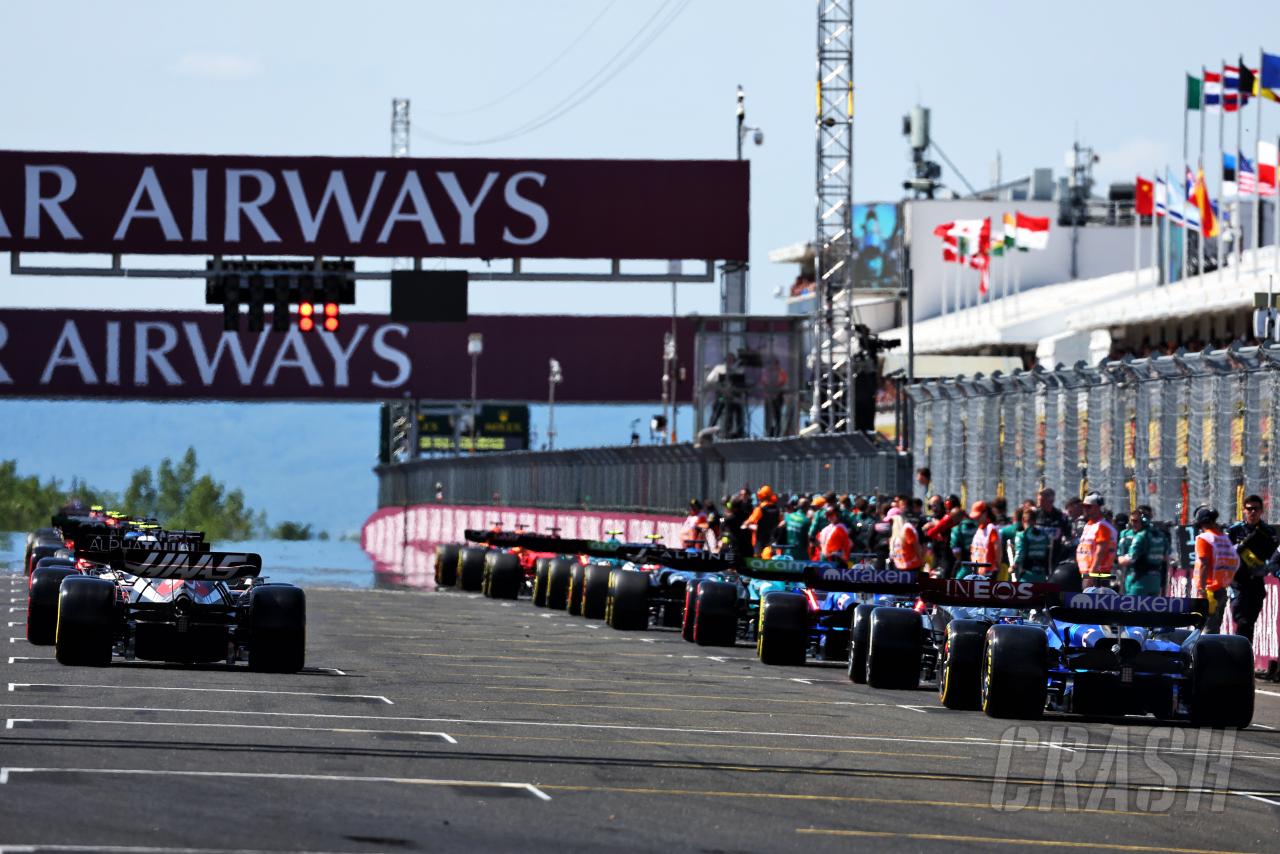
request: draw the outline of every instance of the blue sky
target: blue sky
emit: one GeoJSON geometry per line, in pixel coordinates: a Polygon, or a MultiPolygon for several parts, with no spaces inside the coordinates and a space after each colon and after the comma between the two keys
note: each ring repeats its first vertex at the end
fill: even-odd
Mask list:
{"type": "MultiPolygon", "coordinates": [[[[808,238],[812,230],[815,3],[798,0],[580,0],[580,2],[7,2],[0,6],[0,28],[8,35],[0,56],[0,148],[209,153],[383,155],[389,152],[390,99],[411,98],[414,156],[713,158],[734,156],[734,87],[741,84],[750,125],[762,127],[766,142],[747,148],[752,162],[751,309],[762,314],[783,310],[772,294],[795,270],[768,264],[769,249],[808,238]],[[558,105],[574,106],[544,126],[511,136],[514,130],[556,115],[558,105]],[[444,142],[509,137],[487,146],[444,142]],[[649,41],[622,69],[616,59],[649,41]]],[[[855,194],[860,200],[898,199],[909,156],[900,132],[901,115],[916,101],[932,107],[934,139],[974,184],[986,184],[998,150],[1006,178],[1049,165],[1059,172],[1075,135],[1094,146],[1101,180],[1131,180],[1134,172],[1177,161],[1181,148],[1182,73],[1257,49],[1259,25],[1277,20],[1274,3],[1233,3],[1230,17],[1195,3],[857,3],[856,54],[855,194]]],[[[333,423],[315,445],[347,460],[339,482],[351,493],[355,476],[371,484],[359,498],[340,499],[338,509],[316,497],[291,502],[289,514],[274,513],[290,471],[283,467],[237,465],[235,454],[216,470],[275,516],[294,515],[338,527],[373,501],[368,453],[357,429],[368,407],[306,407],[309,423],[333,423]]],[[[574,285],[473,285],[472,311],[665,313],[669,294],[663,286],[574,285]]],[[[12,277],[0,269],[0,306],[199,307],[200,287],[187,281],[104,286],[103,282],[12,277]]],[[[0,403],[0,458],[18,456],[25,471],[112,477],[95,452],[25,438],[18,428],[37,416],[46,425],[72,424],[78,404],[0,403]]],[[[564,441],[613,442],[641,412],[567,412],[558,419],[564,441]]],[[[174,418],[140,414],[158,409],[120,404],[94,408],[95,425],[124,433],[174,418]]],[[[255,442],[287,420],[269,406],[217,406],[255,442]]],[[[714,312],[715,285],[684,285],[681,311],[714,312]]],[[[385,309],[386,288],[362,286],[360,309],[385,309]]],[[[147,447],[175,454],[186,444],[166,433],[147,447]]],[[[1267,105],[1269,130],[1280,130],[1280,108],[1267,105]]]]}

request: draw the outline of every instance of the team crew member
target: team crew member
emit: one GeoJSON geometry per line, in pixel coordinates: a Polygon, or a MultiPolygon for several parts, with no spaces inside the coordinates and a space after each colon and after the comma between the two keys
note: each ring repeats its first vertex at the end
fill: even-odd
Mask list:
{"type": "Polygon", "coordinates": [[[999,529],[994,523],[991,509],[985,501],[978,501],[973,504],[969,516],[977,525],[970,542],[969,559],[972,563],[986,564],[988,566],[973,568],[978,574],[995,577],[1001,575],[1000,539],[999,529]]]}
{"type": "Polygon", "coordinates": [[[1148,515],[1142,512],[1140,507],[1129,519],[1130,536],[1123,541],[1124,545],[1119,548],[1117,562],[1127,570],[1124,581],[1124,593],[1131,595],[1157,596],[1163,592],[1163,567],[1167,550],[1167,538],[1161,539],[1160,532],[1153,529],[1148,515]]]}
{"type": "Polygon", "coordinates": [[[1037,512],[1035,508],[1027,506],[1020,511],[1022,527],[1014,536],[1014,541],[1012,569],[1015,579],[1020,582],[1043,582],[1047,580],[1051,565],[1051,556],[1053,541],[1053,533],[1036,524],[1037,512]]]}
{"type": "Polygon", "coordinates": [[[848,563],[851,549],[851,541],[848,530],[839,519],[839,510],[832,504],[827,504],[825,508],[826,525],[822,528],[818,535],[818,551],[819,559],[843,565],[848,563]]]}
{"type": "Polygon", "coordinates": [[[807,498],[793,496],[788,507],[789,511],[784,518],[784,523],[790,556],[795,559],[802,560],[807,559],[809,555],[809,530],[810,520],[807,512],[809,503],[807,498]]]}
{"type": "Polygon", "coordinates": [[[774,532],[781,520],[781,514],[777,504],[777,496],[769,485],[763,485],[756,491],[757,504],[742,525],[742,529],[753,531],[753,553],[760,557],[765,549],[772,544],[774,532]]]}
{"type": "Polygon", "coordinates": [[[1116,554],[1117,533],[1113,525],[1102,516],[1103,497],[1098,492],[1090,492],[1083,501],[1082,508],[1084,523],[1076,550],[1076,563],[1082,578],[1082,584],[1085,588],[1096,586],[1110,586],[1116,554]]]}
{"type": "Polygon", "coordinates": [[[1209,599],[1210,614],[1203,631],[1207,634],[1219,633],[1227,602],[1227,591],[1234,578],[1239,567],[1239,557],[1230,539],[1222,531],[1218,523],[1218,514],[1216,510],[1203,506],[1197,509],[1195,516],[1195,526],[1199,532],[1195,541],[1195,561],[1192,579],[1193,595],[1209,599]]]}
{"type": "Polygon", "coordinates": [[[902,570],[920,570],[925,566],[924,551],[916,526],[897,508],[892,508],[886,516],[892,520],[892,532],[890,540],[890,558],[895,568],[902,570]]]}
{"type": "Polygon", "coordinates": [[[1252,640],[1255,626],[1265,598],[1265,581],[1268,561],[1274,559],[1280,542],[1280,535],[1275,528],[1263,520],[1263,502],[1259,495],[1249,495],[1244,502],[1244,519],[1228,527],[1225,533],[1236,547],[1240,560],[1240,568],[1232,585],[1237,594],[1231,607],[1237,633],[1252,640]]]}
{"type": "Polygon", "coordinates": [[[681,538],[684,549],[702,549],[706,547],[706,532],[708,527],[706,515],[703,511],[701,502],[696,499],[691,499],[689,506],[689,513],[682,526],[681,538]]]}

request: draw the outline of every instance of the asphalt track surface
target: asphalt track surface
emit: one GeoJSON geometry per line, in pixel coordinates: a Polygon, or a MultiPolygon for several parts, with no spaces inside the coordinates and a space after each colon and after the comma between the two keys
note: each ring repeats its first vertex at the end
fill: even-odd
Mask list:
{"type": "Polygon", "coordinates": [[[12,639],[0,653],[0,850],[186,851],[845,851],[855,848],[933,852],[1035,850],[1164,851],[1275,851],[1280,818],[1280,689],[1260,682],[1255,726],[1234,736],[1132,720],[1109,722],[1056,717],[1021,725],[941,709],[932,690],[888,692],[852,685],[836,664],[774,669],[757,663],[752,648],[697,648],[669,629],[623,634],[594,621],[460,592],[309,590],[308,669],[283,677],[218,666],[194,668],[118,661],[108,668],[66,668],[24,640],[25,591],[21,577],[0,576],[12,639]]]}

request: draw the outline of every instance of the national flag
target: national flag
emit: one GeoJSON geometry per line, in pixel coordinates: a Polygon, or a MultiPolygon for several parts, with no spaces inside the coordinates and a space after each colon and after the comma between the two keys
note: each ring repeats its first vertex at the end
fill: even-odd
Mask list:
{"type": "Polygon", "coordinates": [[[1247,66],[1241,56],[1238,70],[1239,76],[1238,87],[1239,91],[1245,96],[1241,104],[1248,102],[1248,96],[1257,94],[1257,81],[1256,72],[1247,66]]]}
{"type": "Polygon", "coordinates": [[[977,246],[969,262],[970,266],[980,271],[980,280],[979,291],[980,295],[986,295],[989,289],[989,263],[991,243],[991,223],[990,218],[984,218],[980,222],[977,238],[977,246]]]}
{"type": "Polygon", "coordinates": [[[1187,74],[1186,77],[1186,99],[1185,110],[1200,110],[1202,101],[1202,81],[1197,77],[1187,74]]]}
{"type": "Polygon", "coordinates": [[[1017,229],[1016,220],[1013,215],[1009,213],[1003,214],[1003,243],[1006,248],[1013,248],[1017,247],[1016,235],[1017,229]]]}
{"type": "Polygon", "coordinates": [[[1205,181],[1203,168],[1197,170],[1194,193],[1196,204],[1198,208],[1202,225],[1201,232],[1205,237],[1216,237],[1218,233],[1217,223],[1205,181]]]}
{"type": "Polygon", "coordinates": [[[943,240],[943,260],[947,263],[955,263],[959,261],[957,253],[957,245],[956,238],[951,234],[956,222],[946,222],[935,227],[933,234],[943,240]]]}
{"type": "Polygon", "coordinates": [[[1258,146],[1258,157],[1257,186],[1259,195],[1266,196],[1272,196],[1277,194],[1277,180],[1280,163],[1280,149],[1275,142],[1259,141],[1258,146]]]}
{"type": "Polygon", "coordinates": [[[1258,192],[1256,167],[1253,163],[1240,152],[1239,157],[1239,166],[1237,174],[1237,184],[1239,193],[1243,195],[1251,195],[1258,192]]]}
{"type": "Polygon", "coordinates": [[[1237,195],[1236,171],[1237,161],[1236,155],[1228,152],[1224,151],[1222,157],[1222,192],[1224,197],[1232,197],[1237,195]]]}
{"type": "Polygon", "coordinates": [[[1221,102],[1222,88],[1222,75],[1218,73],[1206,71],[1203,72],[1203,103],[1206,108],[1215,108],[1219,106],[1221,102]]]}
{"type": "Polygon", "coordinates": [[[1223,65],[1222,83],[1223,95],[1223,109],[1227,112],[1234,112],[1239,108],[1241,96],[1239,90],[1240,75],[1239,68],[1223,65]]]}
{"type": "MultiPolygon", "coordinates": [[[[1280,101],[1280,97],[1274,89],[1260,83],[1260,69],[1256,71],[1248,69],[1241,58],[1240,79],[1240,87],[1242,92],[1246,92],[1254,96],[1259,96],[1275,101],[1280,101]]],[[[1274,62],[1278,58],[1264,53],[1263,57],[1264,61],[1269,58],[1274,62]]],[[[1276,80],[1273,85],[1280,85],[1280,80],[1276,80]]]]}
{"type": "Polygon", "coordinates": [[[1135,213],[1139,216],[1152,216],[1154,211],[1154,186],[1152,181],[1137,176],[1135,186],[1135,213]]]}
{"type": "Polygon", "coordinates": [[[1263,52],[1261,57],[1260,72],[1257,79],[1261,95],[1275,101],[1280,101],[1280,73],[1280,55],[1274,55],[1263,52]]]}
{"type": "Polygon", "coordinates": [[[1018,246],[1031,250],[1042,250],[1047,247],[1049,232],[1049,217],[1038,218],[1026,216],[1018,212],[1016,216],[1016,223],[1017,227],[1016,240],[1018,246]]]}
{"type": "Polygon", "coordinates": [[[1153,197],[1155,215],[1158,217],[1166,216],[1168,212],[1168,194],[1166,181],[1160,177],[1155,177],[1153,197]]]}
{"type": "Polygon", "coordinates": [[[1184,226],[1183,205],[1171,174],[1166,167],[1166,184],[1168,193],[1167,212],[1170,225],[1180,227],[1184,226]]]}

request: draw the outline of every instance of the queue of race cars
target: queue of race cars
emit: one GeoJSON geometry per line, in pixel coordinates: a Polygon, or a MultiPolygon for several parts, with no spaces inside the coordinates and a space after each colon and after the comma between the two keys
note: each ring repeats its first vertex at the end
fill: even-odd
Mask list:
{"type": "Polygon", "coordinates": [[[105,666],[117,658],[185,663],[246,662],[250,669],[273,672],[297,672],[305,662],[306,608],[304,592],[292,584],[269,583],[261,576],[262,560],[258,554],[214,552],[200,531],[166,530],[152,519],[136,519],[98,507],[69,506],[53,517],[51,526],[29,533],[23,563],[28,582],[26,637],[34,645],[53,645],[57,661],[65,665],[105,666]]]}
{"type": "Polygon", "coordinates": [[[753,643],[760,661],[768,665],[800,666],[810,657],[845,663],[850,680],[877,689],[913,690],[932,682],[947,709],[982,711],[991,717],[1029,719],[1051,712],[1105,716],[1142,715],[1212,727],[1247,727],[1252,720],[1254,703],[1253,651],[1247,638],[1204,632],[1210,608],[1206,599],[1123,593],[1101,583],[1083,589],[1080,574],[1060,566],[1043,581],[1002,580],[981,562],[963,562],[958,577],[935,578],[926,571],[886,568],[882,555],[853,554],[848,562],[738,556],[729,548],[718,553],[620,541],[615,531],[603,542],[496,529],[465,532],[468,542],[439,546],[435,563],[435,584],[500,599],[530,598],[534,606],[601,621],[618,630],[678,629],[685,640],[705,647],[753,643]]]}

